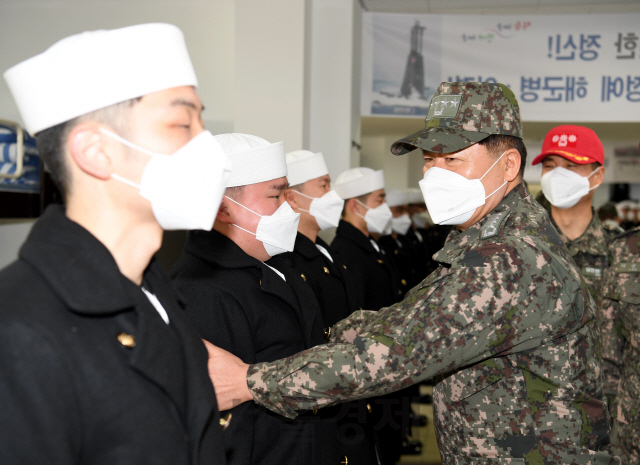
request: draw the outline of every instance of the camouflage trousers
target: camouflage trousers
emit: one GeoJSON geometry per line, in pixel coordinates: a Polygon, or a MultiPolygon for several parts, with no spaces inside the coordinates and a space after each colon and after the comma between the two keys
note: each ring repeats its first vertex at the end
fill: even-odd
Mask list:
{"type": "Polygon", "coordinates": [[[627,393],[619,393],[617,397],[617,415],[612,432],[612,450],[615,455],[619,456],[623,465],[635,465],[640,464],[640,402],[633,396],[631,396],[627,393]]]}

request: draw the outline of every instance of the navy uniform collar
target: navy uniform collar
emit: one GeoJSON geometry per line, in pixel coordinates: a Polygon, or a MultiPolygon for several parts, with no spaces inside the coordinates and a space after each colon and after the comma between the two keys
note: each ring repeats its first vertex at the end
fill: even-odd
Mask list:
{"type": "Polygon", "coordinates": [[[368,236],[351,224],[343,220],[340,220],[336,233],[336,235],[352,241],[358,246],[369,253],[378,254],[377,252],[371,243],[372,237],[368,236]]]}
{"type": "MultiPolygon", "coordinates": [[[[121,311],[135,305],[135,299],[131,291],[140,289],[122,274],[109,250],[85,228],[66,217],[63,206],[55,204],[49,206],[41,217],[34,225],[19,253],[19,257],[36,269],[53,290],[69,308],[80,313],[106,314],[121,311]]],[[[152,262],[144,274],[159,272],[155,268],[160,265],[152,262]]]]}

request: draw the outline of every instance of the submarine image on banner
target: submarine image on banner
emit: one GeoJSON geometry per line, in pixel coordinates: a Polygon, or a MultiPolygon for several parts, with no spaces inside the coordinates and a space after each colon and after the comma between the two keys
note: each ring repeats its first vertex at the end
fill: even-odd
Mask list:
{"type": "Polygon", "coordinates": [[[425,99],[424,90],[424,61],[422,53],[423,37],[425,27],[420,25],[418,20],[411,29],[410,50],[400,92],[400,96],[407,98],[414,96],[425,99]]]}

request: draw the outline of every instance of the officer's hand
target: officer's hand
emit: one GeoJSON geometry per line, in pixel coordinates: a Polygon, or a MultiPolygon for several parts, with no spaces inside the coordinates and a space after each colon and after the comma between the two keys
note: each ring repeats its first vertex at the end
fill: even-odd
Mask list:
{"type": "Polygon", "coordinates": [[[209,354],[208,363],[208,372],[214,387],[218,405],[220,411],[228,410],[254,398],[248,388],[246,378],[249,365],[244,362],[234,355],[216,346],[205,340],[203,340],[209,354]]]}

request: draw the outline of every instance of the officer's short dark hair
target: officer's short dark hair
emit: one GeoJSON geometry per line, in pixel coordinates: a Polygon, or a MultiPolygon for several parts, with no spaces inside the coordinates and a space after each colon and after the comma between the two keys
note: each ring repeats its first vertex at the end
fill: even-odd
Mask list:
{"type": "Polygon", "coordinates": [[[484,146],[491,156],[498,157],[507,150],[514,148],[520,153],[521,163],[519,173],[519,175],[522,179],[526,165],[527,151],[525,145],[522,139],[518,137],[507,135],[501,135],[493,134],[482,140],[477,144],[484,146]]]}
{"type": "Polygon", "coordinates": [[[141,97],[133,99],[103,108],[62,123],[39,132],[35,135],[37,144],[38,153],[45,169],[49,172],[52,180],[64,199],[68,193],[69,185],[69,169],[65,161],[65,154],[67,139],[72,129],[79,124],[89,120],[93,120],[110,126],[122,136],[126,137],[128,111],[141,97]]]}

